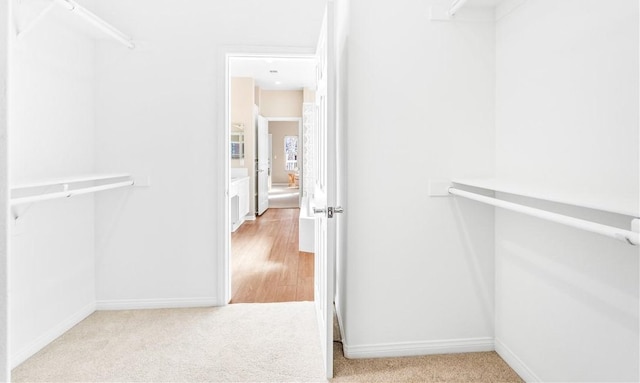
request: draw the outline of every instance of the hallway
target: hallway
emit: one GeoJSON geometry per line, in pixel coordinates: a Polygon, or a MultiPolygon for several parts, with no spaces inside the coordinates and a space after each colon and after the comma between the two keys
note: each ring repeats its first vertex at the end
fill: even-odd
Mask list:
{"type": "Polygon", "coordinates": [[[270,209],[254,221],[246,221],[237,231],[232,234],[231,245],[232,295],[231,303],[254,303],[300,301],[313,301],[314,254],[298,251],[298,225],[299,209],[270,209]]]}
{"type": "Polygon", "coordinates": [[[269,193],[269,208],[299,208],[299,201],[300,189],[297,187],[291,187],[285,184],[273,184],[269,193]]]}

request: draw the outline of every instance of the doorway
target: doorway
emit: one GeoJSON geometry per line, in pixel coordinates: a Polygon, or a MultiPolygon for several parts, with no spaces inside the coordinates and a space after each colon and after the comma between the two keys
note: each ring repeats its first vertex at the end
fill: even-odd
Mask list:
{"type": "Polygon", "coordinates": [[[302,196],[301,192],[305,175],[302,168],[303,150],[301,145],[303,134],[302,119],[297,117],[287,118],[268,119],[270,152],[269,185],[268,199],[270,208],[299,208],[302,196]]]}
{"type": "Polygon", "coordinates": [[[229,303],[256,303],[298,301],[314,301],[314,253],[300,251],[299,240],[300,201],[304,192],[304,131],[303,117],[304,103],[314,103],[316,56],[268,55],[228,55],[228,80],[229,147],[229,218],[231,231],[229,245],[229,303]],[[242,140],[235,140],[241,132],[242,140]]]}

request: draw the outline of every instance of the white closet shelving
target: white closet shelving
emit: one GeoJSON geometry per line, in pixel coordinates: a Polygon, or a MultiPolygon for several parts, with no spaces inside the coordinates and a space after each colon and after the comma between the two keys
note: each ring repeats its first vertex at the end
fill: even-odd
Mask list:
{"type": "Polygon", "coordinates": [[[634,217],[640,217],[640,208],[637,196],[630,195],[621,197],[619,196],[596,195],[590,190],[586,190],[581,193],[571,192],[567,192],[545,188],[536,185],[492,178],[476,179],[452,179],[453,184],[464,185],[499,192],[511,194],[563,204],[581,207],[634,217]]]}
{"type": "Polygon", "coordinates": [[[17,37],[21,38],[38,25],[54,8],[61,7],[67,10],[71,13],[78,16],[97,29],[101,32],[131,49],[136,48],[130,37],[111,24],[79,4],[73,0],[51,0],[51,3],[46,7],[23,28],[18,32],[17,37]]]}
{"type": "Polygon", "coordinates": [[[469,199],[486,204],[568,226],[605,236],[636,246],[640,243],[639,224],[638,215],[622,213],[618,213],[635,217],[630,224],[633,231],[556,213],[549,211],[503,200],[456,188],[456,184],[491,190],[495,192],[502,192],[536,199],[611,212],[611,208],[605,207],[605,201],[581,201],[566,195],[541,192],[523,187],[516,184],[501,183],[495,180],[453,180],[454,187],[448,188],[448,194],[469,199]]]}
{"type": "Polygon", "coordinates": [[[132,186],[136,183],[129,174],[119,173],[121,174],[101,174],[52,179],[33,182],[28,182],[11,187],[11,197],[10,202],[11,206],[15,206],[30,203],[61,198],[68,198],[74,196],[92,193],[119,188],[132,186]]]}

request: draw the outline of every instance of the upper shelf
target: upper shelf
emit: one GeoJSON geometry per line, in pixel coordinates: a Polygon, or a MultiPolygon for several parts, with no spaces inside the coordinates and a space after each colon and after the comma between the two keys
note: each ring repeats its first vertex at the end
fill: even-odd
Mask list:
{"type": "Polygon", "coordinates": [[[591,191],[586,191],[581,193],[552,190],[510,181],[495,179],[492,178],[488,179],[456,179],[452,180],[453,183],[468,186],[532,198],[608,212],[634,217],[640,217],[640,207],[639,196],[632,193],[625,196],[617,196],[610,198],[596,195],[591,191]]]}

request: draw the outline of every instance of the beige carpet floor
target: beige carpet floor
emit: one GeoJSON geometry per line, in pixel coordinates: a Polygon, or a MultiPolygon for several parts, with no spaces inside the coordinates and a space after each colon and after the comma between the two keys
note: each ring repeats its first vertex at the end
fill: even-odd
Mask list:
{"type": "Polygon", "coordinates": [[[119,311],[96,312],[12,371],[12,382],[318,382],[325,381],[313,302],[289,302],[270,304],[234,304],[219,308],[119,311]]]}
{"type": "MultiPolygon", "coordinates": [[[[261,304],[234,304],[219,308],[119,311],[96,312],[11,372],[13,382],[325,382],[314,312],[313,302],[289,302],[261,304]]],[[[417,357],[349,360],[344,358],[340,344],[335,342],[334,349],[335,382],[523,382],[495,352],[417,357]]]]}
{"type": "Polygon", "coordinates": [[[373,359],[345,359],[341,347],[337,342],[334,346],[334,378],[331,382],[368,382],[372,383],[381,382],[423,383],[440,382],[468,382],[475,383],[512,382],[525,383],[495,352],[437,355],[413,357],[373,359]]]}

